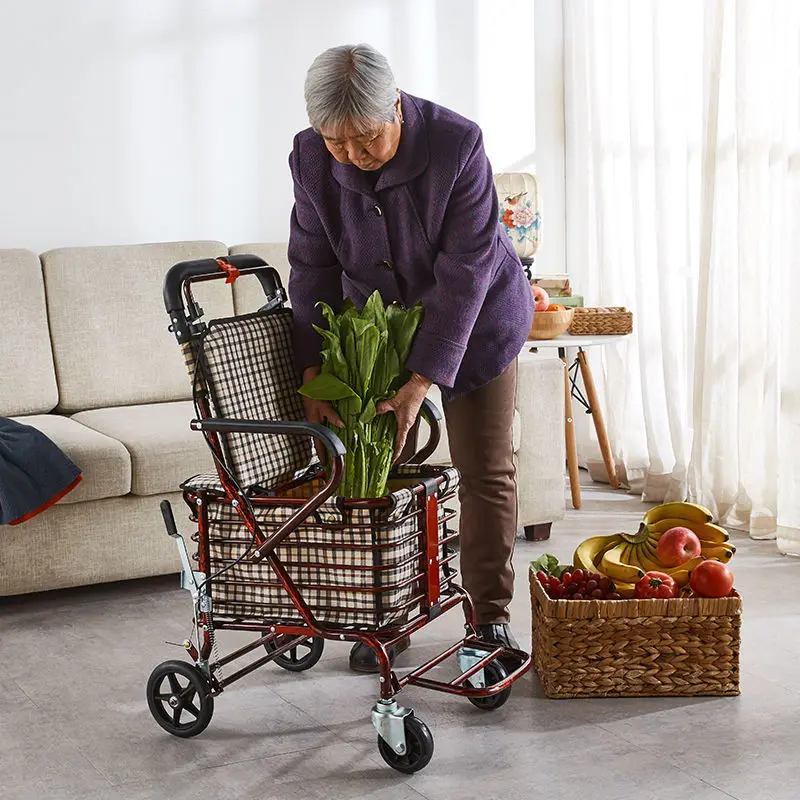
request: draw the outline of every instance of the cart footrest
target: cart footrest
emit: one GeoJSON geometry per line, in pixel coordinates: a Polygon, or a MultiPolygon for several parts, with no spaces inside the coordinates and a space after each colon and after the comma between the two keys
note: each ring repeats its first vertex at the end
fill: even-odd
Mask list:
{"type": "Polygon", "coordinates": [[[412,685],[467,697],[488,697],[504,691],[515,681],[531,668],[531,656],[523,651],[485,642],[474,636],[468,636],[411,672],[398,679],[398,687],[412,685]],[[440,681],[424,677],[429,672],[462,648],[466,648],[486,653],[452,681],[440,681]],[[465,683],[494,659],[499,659],[508,672],[507,677],[500,682],[487,687],[475,687],[465,683]]]}

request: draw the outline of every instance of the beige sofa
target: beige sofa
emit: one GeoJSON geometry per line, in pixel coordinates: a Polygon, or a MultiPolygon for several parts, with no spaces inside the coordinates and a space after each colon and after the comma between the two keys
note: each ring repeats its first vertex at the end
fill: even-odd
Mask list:
{"type": "MultiPolygon", "coordinates": [[[[108,247],[58,249],[39,256],[27,250],[0,250],[0,409],[0,414],[37,427],[59,445],[84,472],[80,486],[44,513],[22,525],[0,527],[0,596],[163,574],[179,570],[176,549],[165,533],[158,506],[162,497],[172,500],[182,533],[192,533],[188,513],[176,488],[185,477],[212,468],[203,437],[188,428],[193,412],[188,381],[179,350],[170,332],[161,297],[162,280],[169,266],[183,260],[222,256],[230,251],[221,241],[199,241],[108,247]]],[[[563,437],[555,435],[563,421],[563,372],[559,360],[521,363],[515,440],[520,488],[520,525],[545,525],[563,516],[563,437]]],[[[255,310],[261,303],[260,287],[254,277],[241,277],[232,288],[220,281],[198,285],[195,293],[208,319],[255,310]]],[[[231,253],[253,252],[275,266],[287,280],[286,244],[250,244],[230,248],[231,253]]],[[[446,436],[433,460],[447,462],[446,436]]]]}

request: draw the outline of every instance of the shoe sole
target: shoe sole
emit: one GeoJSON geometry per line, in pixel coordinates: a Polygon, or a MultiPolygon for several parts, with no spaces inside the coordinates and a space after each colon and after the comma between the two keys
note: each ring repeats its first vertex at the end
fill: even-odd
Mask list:
{"type": "MultiPolygon", "coordinates": [[[[380,670],[377,664],[377,658],[374,666],[358,666],[353,664],[351,660],[349,667],[351,671],[361,674],[378,674],[380,670]]],[[[390,658],[390,663],[393,665],[395,658],[410,647],[410,640],[406,639],[405,641],[402,641],[393,647],[393,652],[390,658]]]]}

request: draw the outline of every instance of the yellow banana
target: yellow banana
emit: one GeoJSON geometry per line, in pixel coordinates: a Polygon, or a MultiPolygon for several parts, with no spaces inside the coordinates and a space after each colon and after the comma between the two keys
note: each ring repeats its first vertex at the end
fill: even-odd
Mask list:
{"type": "Polygon", "coordinates": [[[682,502],[671,502],[656,506],[648,510],[644,516],[644,520],[646,524],[650,525],[666,519],[675,519],[686,520],[699,523],[711,522],[712,516],[709,510],[701,506],[695,504],[682,502]]]}
{"type": "Polygon", "coordinates": [[[635,594],[635,584],[621,581],[613,581],[614,586],[614,590],[624,598],[633,598],[635,594]]]}
{"type": "Polygon", "coordinates": [[[701,542],[703,544],[702,551],[703,556],[708,559],[717,560],[726,563],[736,553],[736,548],[732,545],[728,543],[707,546],[701,542]]]}
{"type": "Polygon", "coordinates": [[[661,571],[671,576],[681,588],[689,583],[691,572],[701,563],[706,560],[703,556],[694,558],[677,567],[671,568],[663,568],[661,571]]]}
{"type": "Polygon", "coordinates": [[[667,518],[648,525],[649,531],[658,535],[658,539],[665,532],[675,527],[685,527],[694,532],[701,541],[707,541],[713,543],[723,543],[728,541],[729,536],[726,530],[710,522],[699,523],[684,519],[667,518]]]}
{"type": "Polygon", "coordinates": [[[661,568],[654,551],[650,549],[649,542],[646,540],[637,545],[633,545],[634,549],[632,556],[634,563],[639,566],[645,571],[660,570],[661,568]]]}
{"type": "Polygon", "coordinates": [[[631,545],[626,542],[622,542],[603,553],[599,566],[599,571],[613,580],[629,583],[635,583],[644,575],[644,571],[638,566],[626,562],[628,551],[631,545]]]}
{"type": "Polygon", "coordinates": [[[613,534],[590,537],[579,544],[574,554],[573,563],[576,568],[584,569],[594,572],[598,571],[598,563],[603,553],[608,549],[617,545],[622,539],[621,534],[613,534]]]}

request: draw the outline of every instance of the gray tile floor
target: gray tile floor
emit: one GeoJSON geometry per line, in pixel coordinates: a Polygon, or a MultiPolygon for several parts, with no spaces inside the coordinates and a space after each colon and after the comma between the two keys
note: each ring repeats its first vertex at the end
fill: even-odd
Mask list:
{"type": "MultiPolygon", "coordinates": [[[[480,712],[463,700],[411,688],[401,696],[431,728],[436,742],[433,760],[423,772],[407,778],[386,767],[378,754],[369,716],[377,679],[347,673],[347,645],[329,644],[321,662],[309,673],[289,674],[270,664],[230,688],[218,700],[208,731],[191,741],[172,738],[155,725],[145,705],[144,686],[153,665],[182,654],[162,642],[183,640],[190,617],[189,595],[177,589],[174,577],[14,599],[0,604],[0,797],[111,800],[165,798],[372,798],[376,800],[467,800],[471,798],[630,799],[777,800],[800,798],[800,679],[800,562],[779,557],[773,543],[736,539],[739,551],[732,564],[745,602],[741,698],[547,701],[532,674],[519,682],[509,703],[495,713],[480,712]]],[[[645,508],[634,497],[586,486],[584,509],[556,525],[549,543],[519,542],[516,555],[518,589],[513,608],[517,634],[525,646],[530,642],[526,565],[546,549],[566,559],[578,541],[591,533],[634,529],[645,508]]],[[[398,664],[408,665],[458,636],[461,620],[455,611],[419,633],[398,664]]],[[[221,635],[222,648],[239,640],[221,635]]]]}

